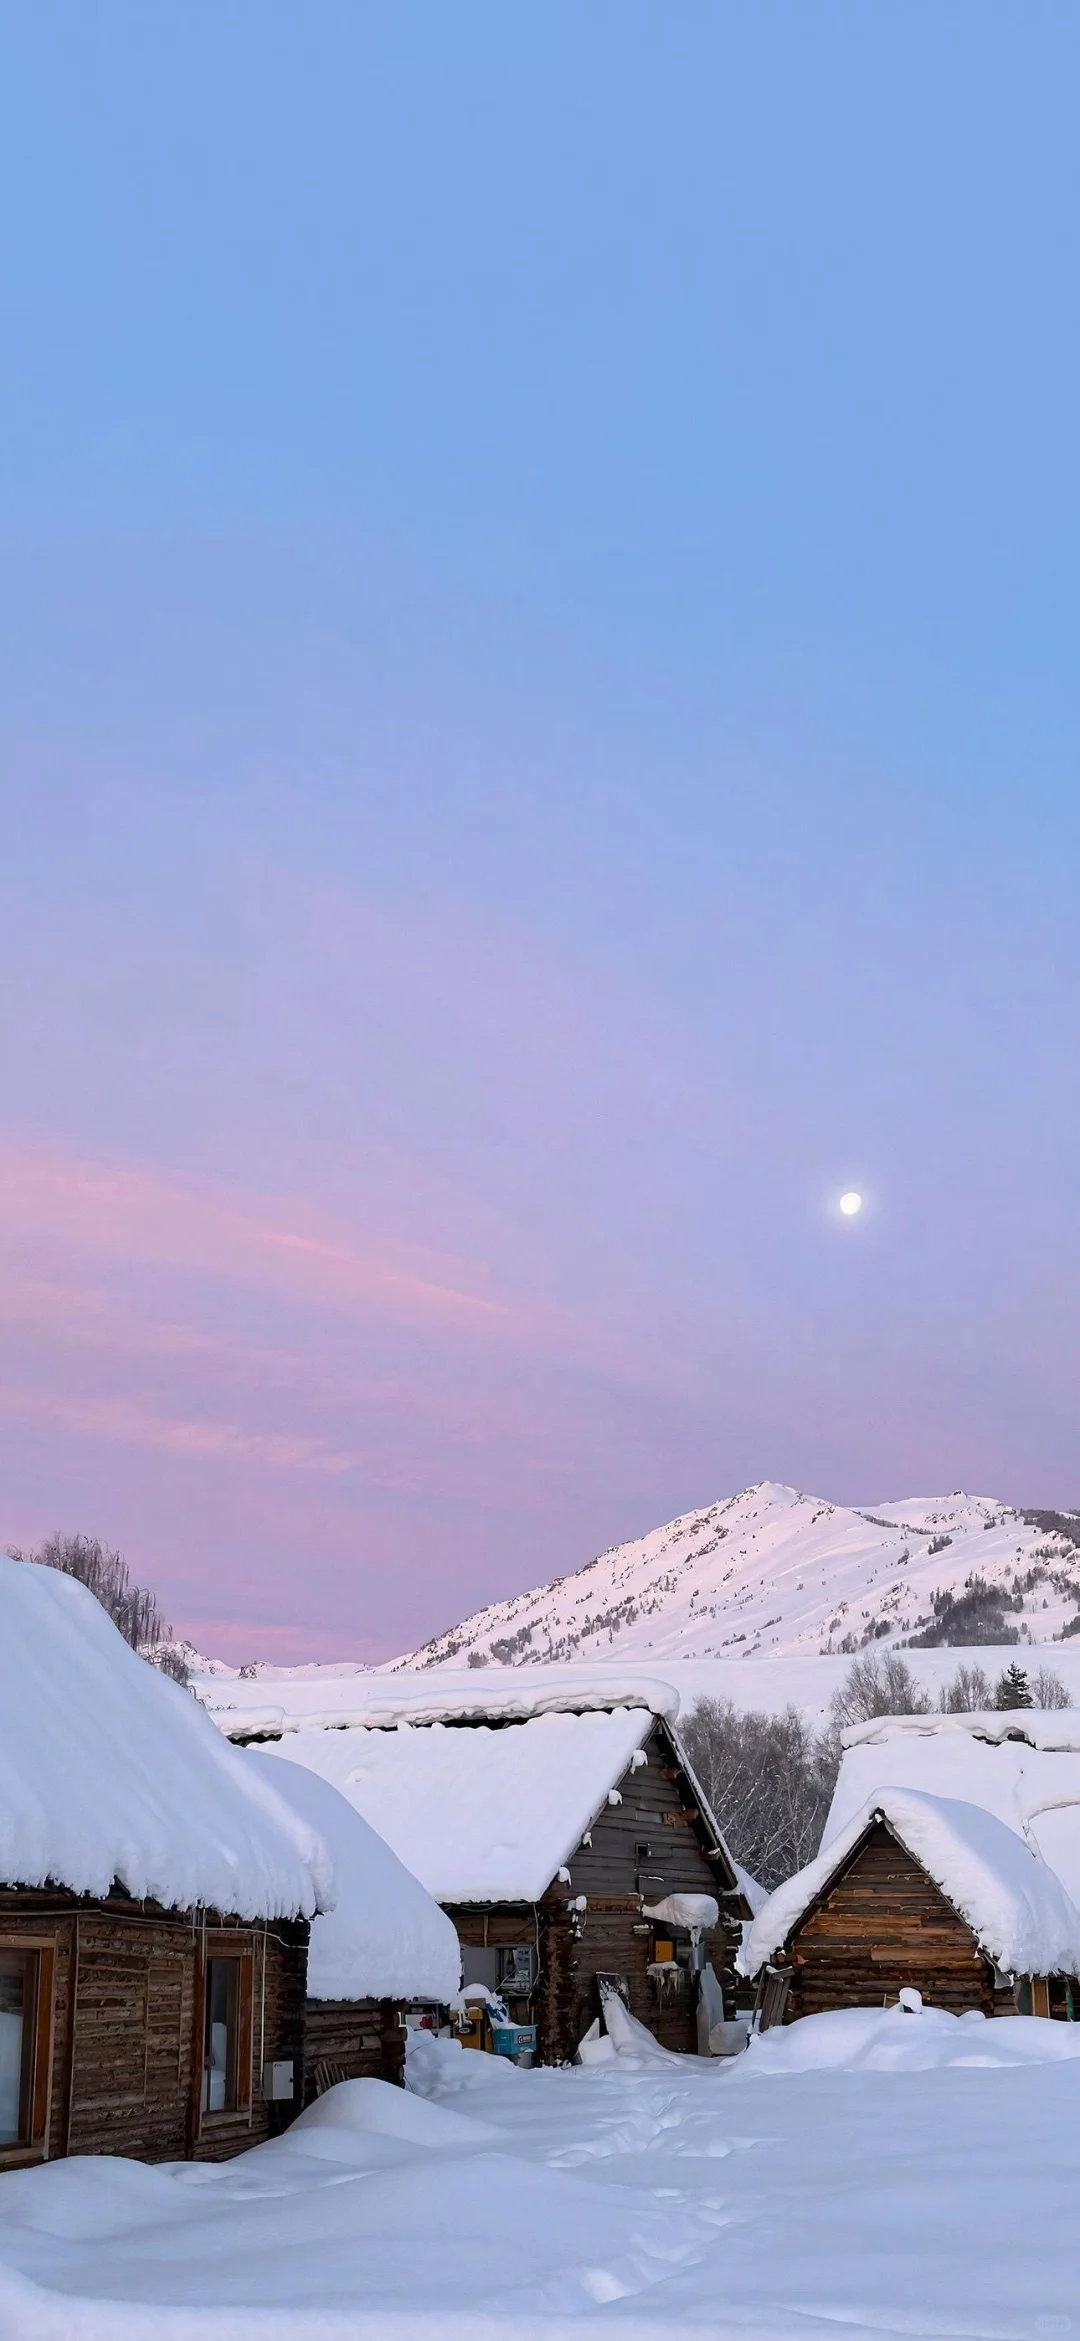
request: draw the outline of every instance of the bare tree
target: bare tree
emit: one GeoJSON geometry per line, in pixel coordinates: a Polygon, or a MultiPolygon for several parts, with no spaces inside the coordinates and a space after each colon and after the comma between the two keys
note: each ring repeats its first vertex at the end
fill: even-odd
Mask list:
{"type": "Polygon", "coordinates": [[[730,1699],[702,1699],[682,1729],[687,1751],[737,1860],[764,1886],[770,1889],[808,1862],[816,1853],[835,1784],[838,1748],[816,1735],[793,1705],[778,1715],[738,1710],[730,1699]]]}
{"type": "Polygon", "coordinates": [[[872,1654],[854,1659],[843,1682],[833,1694],[830,1705],[833,1730],[837,1732],[880,1716],[930,1713],[931,1701],[918,1684],[907,1662],[894,1652],[881,1657],[872,1654]]]}
{"type": "Polygon", "coordinates": [[[1070,1693],[1062,1679],[1052,1668],[1044,1665],[1031,1678],[1031,1690],[1034,1708],[1045,1710],[1058,1710],[1070,1708],[1073,1703],[1070,1693]]]}
{"type": "Polygon", "coordinates": [[[189,1671],[175,1651],[168,1647],[173,1631],[160,1614],[154,1593],[133,1583],[126,1563],[116,1550],[85,1534],[64,1535],[55,1532],[32,1555],[13,1555],[57,1570],[83,1583],[105,1609],[128,1645],[170,1678],[186,1685],[189,1671]]]}
{"type": "Polygon", "coordinates": [[[943,1713],[987,1711],[994,1706],[994,1690],[984,1669],[977,1662],[969,1666],[961,1663],[951,1681],[943,1687],[939,1695],[939,1710],[943,1713]]]}

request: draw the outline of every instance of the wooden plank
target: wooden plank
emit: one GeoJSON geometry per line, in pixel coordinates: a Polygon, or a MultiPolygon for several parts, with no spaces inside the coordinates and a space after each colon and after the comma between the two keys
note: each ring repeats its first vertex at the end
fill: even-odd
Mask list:
{"type": "Polygon", "coordinates": [[[789,1939],[796,1976],[787,2010],[788,2018],[842,2006],[884,2004],[906,1984],[914,1985],[930,2003],[961,2012],[968,2007],[994,2012],[993,1978],[971,1931],[924,1870],[881,1823],[870,1829],[831,1885],[827,1886],[789,1939]]]}

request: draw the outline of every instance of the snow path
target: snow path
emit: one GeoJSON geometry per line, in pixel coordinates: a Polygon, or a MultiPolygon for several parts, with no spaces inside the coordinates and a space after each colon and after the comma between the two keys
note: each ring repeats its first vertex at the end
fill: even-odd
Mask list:
{"type": "Polygon", "coordinates": [[[0,2178],[0,2341],[347,2341],[559,2341],[598,2319],[628,2341],[713,2332],[744,2341],[877,2341],[886,2334],[932,2341],[1045,2341],[1080,2334],[1080,2255],[1075,2216],[1080,2180],[1080,2028],[852,2011],[773,2035],[728,2067],[626,2047],[606,2066],[532,2073],[430,2041],[410,2068],[422,2096],[360,2082],[333,2093],[284,2138],[226,2165],[150,2167],[88,2158],[0,2178]]]}

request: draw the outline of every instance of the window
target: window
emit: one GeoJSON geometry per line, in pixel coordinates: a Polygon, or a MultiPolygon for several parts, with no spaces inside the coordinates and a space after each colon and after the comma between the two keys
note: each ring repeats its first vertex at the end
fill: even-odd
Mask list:
{"type": "Polygon", "coordinates": [[[42,2143],[46,2128],[53,1950],[10,1943],[0,1946],[0,2155],[42,2143]]]}
{"type": "Polygon", "coordinates": [[[28,2136],[28,2103],[32,2066],[33,1954],[0,1951],[0,2147],[21,2144],[28,2136]]]}
{"type": "Polygon", "coordinates": [[[249,2105],[251,2093],[251,2044],[252,1960],[250,1954],[214,1954],[206,1960],[202,2108],[203,2114],[230,2113],[249,2105]]]}

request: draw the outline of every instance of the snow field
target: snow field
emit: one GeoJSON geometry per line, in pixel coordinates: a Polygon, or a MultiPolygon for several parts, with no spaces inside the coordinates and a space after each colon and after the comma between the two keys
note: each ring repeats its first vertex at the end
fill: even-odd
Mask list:
{"type": "Polygon", "coordinates": [[[603,2066],[531,2073],[421,2035],[412,2044],[408,2096],[375,2082],[345,2083],[278,2139],[229,2164],[151,2168],[112,2159],[77,2160],[0,2179],[0,2341],[346,2341],[556,2341],[600,2320],[630,2341],[703,2333],[792,2341],[842,2329],[844,2341],[917,2334],[927,2341],[1043,2341],[1080,2332],[1080,2265],[1073,2214],[1080,2180],[1080,2027],[897,2010],[855,2010],[808,2020],[765,2037],[729,2065],[670,2056],[616,2009],[612,2058],[603,2066]]]}

